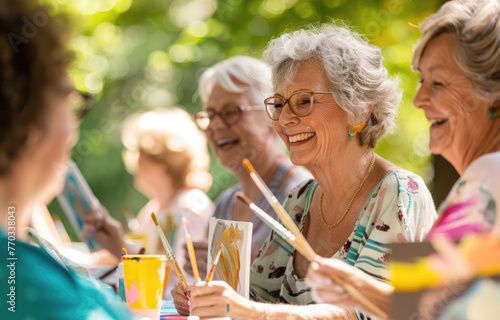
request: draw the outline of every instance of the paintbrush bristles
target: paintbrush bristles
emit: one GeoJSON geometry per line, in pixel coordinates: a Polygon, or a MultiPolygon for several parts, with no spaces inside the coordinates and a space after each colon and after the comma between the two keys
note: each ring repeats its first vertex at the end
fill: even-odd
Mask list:
{"type": "Polygon", "coordinates": [[[247,196],[240,192],[236,192],[235,195],[237,198],[245,203],[249,206],[250,206],[252,202],[247,196]]]}
{"type": "Polygon", "coordinates": [[[151,216],[156,226],[158,226],[158,222],[154,212],[153,213],[152,211],[151,216]]]}
{"type": "Polygon", "coordinates": [[[244,166],[246,170],[250,173],[254,172],[255,170],[253,166],[247,158],[244,158],[242,161],[244,166]]]}
{"type": "Polygon", "coordinates": [[[218,252],[215,259],[213,263],[214,264],[216,265],[217,264],[220,257],[221,255],[222,249],[221,247],[218,251],[218,252]]]}

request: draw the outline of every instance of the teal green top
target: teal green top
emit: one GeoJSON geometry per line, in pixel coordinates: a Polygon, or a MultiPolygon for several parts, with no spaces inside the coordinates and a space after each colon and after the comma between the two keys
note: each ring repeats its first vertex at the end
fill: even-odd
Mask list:
{"type": "Polygon", "coordinates": [[[81,319],[132,319],[127,310],[118,301],[115,293],[103,283],[89,277],[80,275],[57,261],[43,248],[33,246],[23,242],[15,240],[10,243],[5,231],[0,228],[0,294],[2,298],[0,312],[0,319],[62,319],[66,320],[81,319]]]}

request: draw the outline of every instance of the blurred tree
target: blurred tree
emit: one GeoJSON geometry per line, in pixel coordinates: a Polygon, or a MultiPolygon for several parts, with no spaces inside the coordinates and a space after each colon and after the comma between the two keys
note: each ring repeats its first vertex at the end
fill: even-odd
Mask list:
{"type": "MultiPolygon", "coordinates": [[[[81,126],[80,139],[73,152],[73,157],[96,195],[115,217],[125,222],[124,214],[134,216],[146,199],[133,188],[133,177],[126,172],[121,157],[122,146],[120,139],[121,122],[130,114],[158,107],[180,106],[193,113],[201,108],[200,100],[196,97],[197,79],[203,70],[221,60],[237,54],[259,57],[267,42],[283,32],[300,28],[310,23],[321,23],[339,19],[367,37],[371,43],[381,47],[391,74],[400,77],[405,98],[399,110],[398,131],[380,143],[375,151],[400,166],[423,176],[427,183],[432,184],[433,173],[428,146],[428,126],[422,112],[413,107],[412,100],[417,84],[417,75],[410,70],[411,49],[420,36],[418,25],[427,16],[433,13],[442,4],[441,0],[418,1],[402,0],[311,0],[307,1],[285,0],[122,0],[47,1],[56,10],[65,10],[73,14],[78,36],[72,44],[77,53],[77,59],[71,71],[76,87],[97,95],[97,102],[81,126]]],[[[214,182],[208,196],[215,199],[221,191],[237,180],[213,159],[211,166],[214,182]]],[[[51,204],[52,212],[59,212],[58,204],[51,204]]]]}

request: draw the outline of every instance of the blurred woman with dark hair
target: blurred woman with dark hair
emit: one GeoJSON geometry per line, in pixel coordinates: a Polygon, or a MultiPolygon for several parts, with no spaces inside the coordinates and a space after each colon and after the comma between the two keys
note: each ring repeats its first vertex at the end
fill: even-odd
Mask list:
{"type": "Polygon", "coordinates": [[[1,294],[8,302],[1,308],[0,318],[37,319],[86,319],[90,318],[129,319],[127,311],[117,304],[115,294],[111,291],[102,289],[100,283],[80,274],[70,265],[63,264],[45,250],[28,244],[24,229],[28,225],[36,205],[48,203],[62,190],[66,167],[70,157],[70,151],[77,139],[77,122],[89,107],[86,99],[75,90],[65,71],[72,60],[72,54],[65,48],[69,37],[67,20],[50,17],[46,9],[34,1],[12,0],[0,0],[0,208],[0,247],[0,259],[8,266],[0,268],[1,294]],[[29,21],[39,22],[44,21],[43,25],[38,27],[35,36],[29,38],[23,33],[29,21]]]}

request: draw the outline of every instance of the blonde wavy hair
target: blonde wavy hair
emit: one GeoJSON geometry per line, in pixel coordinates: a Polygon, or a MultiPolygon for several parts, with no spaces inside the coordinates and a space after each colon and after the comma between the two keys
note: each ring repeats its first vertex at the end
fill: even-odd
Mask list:
{"type": "Polygon", "coordinates": [[[212,176],[208,173],[209,165],[209,157],[205,135],[198,129],[187,112],[177,107],[166,109],[157,109],[141,114],[135,114],[126,119],[122,132],[122,142],[125,147],[123,157],[128,170],[133,174],[136,170],[139,152],[143,152],[145,155],[158,162],[166,165],[167,172],[173,179],[176,188],[197,188],[206,192],[212,184],[212,176]]]}
{"type": "Polygon", "coordinates": [[[434,14],[426,19],[421,25],[420,29],[423,34],[419,42],[415,47],[412,62],[412,69],[418,70],[423,51],[430,40],[443,33],[449,33],[455,38],[457,43],[453,57],[458,66],[462,69],[471,81],[476,91],[483,98],[495,102],[500,101],[500,0],[454,0],[446,3],[434,14]]]}

